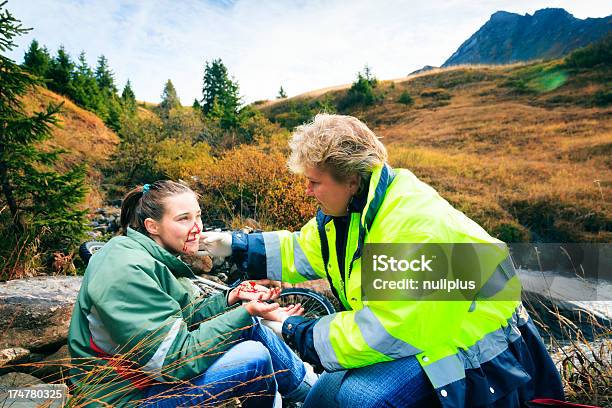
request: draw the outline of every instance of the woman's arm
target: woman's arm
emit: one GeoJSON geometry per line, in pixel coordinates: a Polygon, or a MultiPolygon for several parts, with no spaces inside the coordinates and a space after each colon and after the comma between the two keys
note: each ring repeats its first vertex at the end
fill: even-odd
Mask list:
{"type": "MultiPolygon", "coordinates": [[[[229,348],[239,340],[244,330],[253,324],[252,318],[243,305],[223,314],[203,321],[191,332],[188,327],[190,323],[185,320],[180,304],[167,293],[162,290],[157,282],[137,266],[133,265],[110,284],[106,284],[106,291],[89,291],[90,296],[105,329],[118,347],[118,354],[136,363],[143,373],[160,381],[168,381],[191,378],[202,373],[218,358],[219,354],[229,348]]],[[[212,310],[219,306],[220,298],[215,298],[202,302],[200,309],[201,314],[206,314],[205,309],[212,310]]],[[[92,282],[91,288],[97,286],[92,282]]]]}
{"type": "Polygon", "coordinates": [[[246,271],[249,279],[268,279],[293,283],[325,278],[326,276],[321,253],[321,246],[316,219],[313,218],[297,232],[280,231],[246,234],[239,232],[232,234],[232,256],[241,270],[246,271]]]}

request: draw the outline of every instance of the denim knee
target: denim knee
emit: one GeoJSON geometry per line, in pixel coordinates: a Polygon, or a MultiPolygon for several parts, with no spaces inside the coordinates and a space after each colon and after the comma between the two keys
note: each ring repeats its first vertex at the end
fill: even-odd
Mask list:
{"type": "Polygon", "coordinates": [[[249,370],[252,369],[256,371],[259,375],[267,375],[272,374],[273,370],[271,355],[268,349],[260,342],[251,340],[247,340],[234,347],[239,347],[239,351],[245,359],[245,362],[249,370]]]}

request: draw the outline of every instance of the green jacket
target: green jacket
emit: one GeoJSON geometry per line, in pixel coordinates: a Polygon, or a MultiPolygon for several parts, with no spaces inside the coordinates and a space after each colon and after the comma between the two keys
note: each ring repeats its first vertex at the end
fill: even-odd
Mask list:
{"type": "Polygon", "coordinates": [[[151,383],[187,380],[204,372],[221,354],[238,340],[244,328],[252,325],[252,318],[243,307],[228,308],[226,297],[223,293],[204,299],[191,280],[195,277],[187,265],[146,236],[128,228],[127,235],[113,238],[90,259],[74,309],[68,335],[68,345],[72,360],[70,378],[74,387],[72,403],[78,405],[91,403],[100,404],[136,406],[143,395],[143,390],[151,383]]]}

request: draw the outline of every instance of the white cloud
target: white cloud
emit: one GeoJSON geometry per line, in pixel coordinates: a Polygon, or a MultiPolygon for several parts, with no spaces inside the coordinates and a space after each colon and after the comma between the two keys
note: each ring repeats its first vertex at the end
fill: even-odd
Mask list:
{"type": "Polygon", "coordinates": [[[163,85],[168,78],[172,80],[184,104],[190,104],[201,92],[204,61],[220,57],[238,81],[246,102],[274,97],[281,85],[292,95],[324,87],[350,82],[365,63],[369,64],[380,79],[397,78],[425,65],[440,65],[497,10],[526,14],[545,7],[562,7],[580,18],[610,15],[610,4],[604,1],[482,0],[421,1],[324,0],[298,1],[247,0],[207,2],[200,0],[115,1],[99,0],[31,0],[27,2],[12,0],[6,5],[23,23],[36,29],[18,40],[20,47],[9,55],[20,62],[27,46],[34,37],[54,52],[61,43],[75,58],[82,49],[86,52],[92,66],[100,53],[107,56],[121,88],[130,77],[138,99],[158,102],[163,85]]]}

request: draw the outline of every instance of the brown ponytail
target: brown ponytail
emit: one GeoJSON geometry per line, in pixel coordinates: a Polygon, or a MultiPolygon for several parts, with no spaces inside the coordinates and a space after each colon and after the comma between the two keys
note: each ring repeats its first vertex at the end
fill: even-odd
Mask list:
{"type": "Polygon", "coordinates": [[[124,196],[121,207],[120,221],[123,233],[125,235],[128,227],[144,234],[148,234],[144,225],[145,219],[151,218],[157,221],[161,220],[165,209],[165,199],[174,195],[189,192],[198,195],[186,185],[169,180],[161,180],[144,186],[138,186],[131,190],[124,196]]]}

